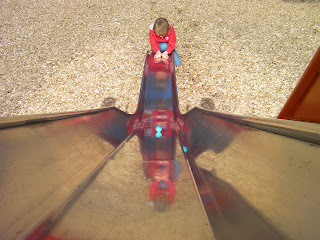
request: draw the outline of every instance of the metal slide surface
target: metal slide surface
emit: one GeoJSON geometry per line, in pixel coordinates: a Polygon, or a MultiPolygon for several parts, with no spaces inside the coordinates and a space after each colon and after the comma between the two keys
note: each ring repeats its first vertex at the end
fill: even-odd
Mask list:
{"type": "Polygon", "coordinates": [[[136,114],[130,115],[114,108],[62,114],[0,118],[0,180],[0,239],[176,239],[320,239],[320,233],[315,220],[320,218],[320,193],[317,188],[320,177],[320,125],[286,120],[254,118],[217,113],[195,108],[185,114],[180,114],[179,109],[173,60],[155,59],[153,55],[147,54],[136,114]]]}

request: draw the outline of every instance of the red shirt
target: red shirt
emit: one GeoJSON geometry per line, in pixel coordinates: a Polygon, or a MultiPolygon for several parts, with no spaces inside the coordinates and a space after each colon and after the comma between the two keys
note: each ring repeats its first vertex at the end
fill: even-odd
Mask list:
{"type": "Polygon", "coordinates": [[[168,43],[168,48],[165,50],[169,53],[167,54],[171,54],[175,47],[176,39],[176,35],[173,27],[169,22],[169,29],[166,35],[165,35],[161,37],[156,34],[153,29],[154,23],[150,25],[149,35],[150,37],[150,41],[151,47],[154,52],[156,52],[160,49],[158,45],[159,43],[164,42],[168,43]]]}

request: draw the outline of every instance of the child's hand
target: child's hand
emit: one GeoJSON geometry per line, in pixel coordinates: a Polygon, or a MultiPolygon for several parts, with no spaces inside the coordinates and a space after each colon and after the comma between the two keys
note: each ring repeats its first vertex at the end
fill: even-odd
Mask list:
{"type": "Polygon", "coordinates": [[[168,59],[169,58],[168,53],[167,51],[164,51],[161,56],[163,57],[161,58],[168,59]]]}
{"type": "Polygon", "coordinates": [[[161,58],[156,58],[155,57],[154,62],[157,63],[163,62],[167,64],[168,62],[168,60],[160,57],[161,58]]]}
{"type": "Polygon", "coordinates": [[[161,53],[159,49],[154,56],[155,60],[157,58],[161,58],[162,54],[161,56],[161,53]]]}

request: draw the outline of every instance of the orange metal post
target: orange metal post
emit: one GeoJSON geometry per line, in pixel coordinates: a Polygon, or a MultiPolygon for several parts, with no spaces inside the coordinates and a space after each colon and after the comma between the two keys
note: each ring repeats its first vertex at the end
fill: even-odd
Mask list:
{"type": "Polygon", "coordinates": [[[286,103],[277,118],[283,119],[287,119],[291,120],[311,122],[316,123],[320,123],[320,47],[316,53],[294,90],[286,103]]]}

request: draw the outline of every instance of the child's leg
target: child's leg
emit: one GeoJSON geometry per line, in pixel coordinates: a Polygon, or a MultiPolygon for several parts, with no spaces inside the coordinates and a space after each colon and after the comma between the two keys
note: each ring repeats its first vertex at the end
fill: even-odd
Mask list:
{"type": "MultiPolygon", "coordinates": [[[[180,61],[179,55],[178,55],[176,50],[173,50],[174,58],[174,62],[175,66],[179,66],[181,63],[181,59],[180,61]]],[[[161,52],[163,52],[167,49],[168,45],[166,42],[161,42],[163,43],[159,43],[159,47],[161,52]]]]}
{"type": "Polygon", "coordinates": [[[168,44],[165,42],[161,42],[163,43],[159,43],[159,47],[162,54],[168,47],[168,44]]]}
{"type": "Polygon", "coordinates": [[[174,58],[174,62],[175,66],[179,66],[181,63],[181,61],[178,54],[176,50],[173,50],[174,58]]]}

